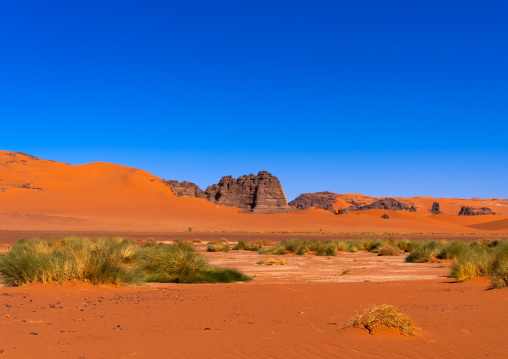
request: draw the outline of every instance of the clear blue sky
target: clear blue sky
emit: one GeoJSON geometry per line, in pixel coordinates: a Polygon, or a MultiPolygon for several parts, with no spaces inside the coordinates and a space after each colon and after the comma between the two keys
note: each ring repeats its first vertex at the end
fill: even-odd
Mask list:
{"type": "Polygon", "coordinates": [[[380,0],[286,1],[161,1],[16,1],[0,2],[0,149],[25,152],[40,157],[76,164],[103,161],[141,168],[163,178],[193,181],[203,188],[228,174],[236,176],[266,169],[279,177],[290,200],[301,193],[327,190],[340,193],[355,192],[376,196],[508,197],[508,1],[434,1],[380,0]]]}

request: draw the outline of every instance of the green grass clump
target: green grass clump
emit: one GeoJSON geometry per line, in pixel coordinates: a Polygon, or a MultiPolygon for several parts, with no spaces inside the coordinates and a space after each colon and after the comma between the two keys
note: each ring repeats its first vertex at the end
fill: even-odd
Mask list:
{"type": "Polygon", "coordinates": [[[68,237],[51,241],[39,240],[28,241],[22,240],[15,244],[5,255],[0,258],[0,272],[8,285],[20,285],[38,282],[44,283],[49,282],[63,282],[69,280],[81,280],[90,282],[94,284],[136,284],[141,281],[136,271],[125,266],[134,259],[136,246],[131,240],[116,238],[102,238],[91,240],[81,237],[68,237]]]}
{"type": "Polygon", "coordinates": [[[441,251],[444,245],[444,242],[438,241],[421,241],[421,244],[415,246],[415,247],[406,258],[406,262],[416,263],[420,263],[427,262],[434,260],[441,251]]]}
{"type": "Polygon", "coordinates": [[[262,247],[262,242],[260,241],[251,241],[239,240],[237,244],[231,249],[233,250],[237,250],[256,251],[260,251],[262,247]]]}
{"type": "Polygon", "coordinates": [[[385,243],[385,242],[380,240],[372,239],[361,239],[358,244],[358,248],[359,250],[363,250],[369,252],[377,253],[378,249],[386,244],[385,243]]]}
{"type": "Polygon", "coordinates": [[[508,259],[506,255],[498,255],[493,262],[492,266],[492,270],[490,278],[492,287],[496,289],[503,288],[508,286],[508,259]]]}
{"type": "Polygon", "coordinates": [[[224,243],[218,242],[209,242],[207,249],[208,252],[228,252],[230,249],[229,245],[224,243]]]}
{"type": "Polygon", "coordinates": [[[215,267],[209,265],[205,258],[195,250],[191,244],[186,245],[187,241],[166,246],[152,247],[145,247],[141,249],[136,261],[136,264],[147,282],[170,283],[226,283],[242,281],[248,281],[250,278],[235,270],[215,267]]]}
{"type": "Polygon", "coordinates": [[[444,245],[437,256],[437,258],[442,259],[454,259],[465,255],[472,251],[472,247],[469,243],[462,241],[456,241],[450,242],[444,245]]]}
{"type": "Polygon", "coordinates": [[[456,257],[452,266],[451,274],[456,280],[460,282],[480,276],[490,276],[491,281],[494,288],[501,288],[506,285],[505,279],[507,275],[508,265],[508,241],[495,241],[488,244],[475,242],[470,246],[470,250],[456,257]]]}
{"type": "Polygon", "coordinates": [[[471,279],[481,276],[486,276],[492,274],[493,264],[495,257],[487,251],[472,251],[455,258],[455,259],[451,269],[451,274],[458,282],[462,282],[471,279]]]}
{"type": "Polygon", "coordinates": [[[142,247],[137,247],[132,240],[116,237],[87,239],[83,237],[66,237],[48,241],[44,240],[18,241],[9,251],[0,256],[0,271],[6,284],[15,286],[31,283],[63,282],[70,280],[80,280],[96,284],[141,284],[145,282],[214,283],[245,281],[251,279],[236,270],[215,267],[208,264],[204,257],[195,250],[191,242],[176,240],[171,246],[148,240],[142,247]]]}

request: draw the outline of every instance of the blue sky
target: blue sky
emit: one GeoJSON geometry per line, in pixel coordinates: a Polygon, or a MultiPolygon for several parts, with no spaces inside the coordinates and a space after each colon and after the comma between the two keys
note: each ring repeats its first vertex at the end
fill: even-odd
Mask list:
{"type": "Polygon", "coordinates": [[[141,168],[163,178],[193,181],[203,188],[226,175],[238,176],[266,169],[279,177],[290,200],[301,193],[327,190],[340,193],[355,192],[375,196],[508,197],[508,1],[389,1],[369,0],[347,1],[98,1],[8,1],[0,3],[0,122],[0,148],[74,164],[103,161],[141,168]]]}

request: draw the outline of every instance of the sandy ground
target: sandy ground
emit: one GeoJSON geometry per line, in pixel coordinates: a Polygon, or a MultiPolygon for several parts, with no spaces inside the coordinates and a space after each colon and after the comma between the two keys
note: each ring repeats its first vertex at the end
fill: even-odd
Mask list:
{"type": "Polygon", "coordinates": [[[404,257],[381,257],[367,253],[347,253],[334,257],[276,256],[288,260],[289,266],[258,266],[256,262],[269,256],[241,251],[237,252],[205,254],[212,263],[237,268],[256,278],[248,283],[191,285],[168,284],[153,284],[142,287],[93,286],[80,283],[60,285],[34,285],[0,289],[0,349],[6,358],[177,358],[381,358],[477,358],[481,357],[504,358],[508,347],[505,336],[508,298],[506,290],[488,290],[488,279],[481,278],[464,283],[456,283],[448,277],[450,262],[416,264],[404,263],[404,257]],[[390,330],[371,335],[364,329],[340,329],[352,316],[369,305],[384,303],[396,305],[423,329],[417,337],[407,337],[390,330]],[[340,275],[344,269],[350,269],[352,275],[340,275]]]}
{"type": "MultiPolygon", "coordinates": [[[[335,257],[275,256],[288,262],[286,266],[260,266],[255,263],[273,256],[231,251],[227,253],[204,253],[213,264],[236,268],[255,278],[248,283],[184,285],[161,284],[138,287],[96,286],[81,283],[0,287],[0,356],[7,358],[370,358],[505,358],[507,351],[508,289],[490,290],[488,279],[482,278],[457,284],[449,276],[451,262],[418,264],[404,263],[404,257],[381,257],[366,253],[342,253],[335,257]],[[424,330],[416,337],[405,337],[391,330],[370,336],[365,329],[340,329],[357,312],[370,304],[395,304],[424,330]]],[[[370,210],[337,216],[321,209],[266,215],[239,214],[235,208],[219,206],[198,198],[178,198],[155,176],[142,170],[106,163],[96,163],[74,166],[0,150],[0,250],[5,250],[20,238],[47,238],[76,234],[88,236],[121,235],[140,240],[172,241],[177,238],[207,241],[225,238],[231,242],[240,240],[327,239],[393,238],[462,240],[471,241],[483,238],[508,238],[508,201],[500,199],[465,199],[418,197],[399,199],[417,206],[419,212],[389,211],[390,220],[380,219],[386,211],[370,210]],[[491,207],[499,215],[460,217],[455,215],[462,205],[491,207]],[[446,214],[432,215],[428,210],[436,199],[446,214]]],[[[336,205],[345,205],[348,198],[369,202],[373,198],[357,194],[345,194],[336,205]]]]}

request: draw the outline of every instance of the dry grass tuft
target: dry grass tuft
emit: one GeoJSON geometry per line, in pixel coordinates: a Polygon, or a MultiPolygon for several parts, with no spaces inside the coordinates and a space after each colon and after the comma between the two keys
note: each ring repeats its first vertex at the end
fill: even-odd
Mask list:
{"type": "Polygon", "coordinates": [[[264,260],[256,263],[259,265],[271,265],[269,266],[278,265],[286,265],[289,263],[285,260],[267,259],[268,260],[264,260]]]}
{"type": "Polygon", "coordinates": [[[347,268],[346,270],[345,268],[341,274],[342,275],[353,275],[353,271],[352,273],[351,269],[347,268]]]}
{"type": "Polygon", "coordinates": [[[378,256],[398,256],[400,255],[400,251],[399,249],[387,244],[386,244],[378,250],[378,256]]]}
{"type": "Polygon", "coordinates": [[[398,329],[403,335],[415,336],[420,329],[416,326],[410,317],[400,312],[399,308],[387,304],[383,304],[379,306],[372,305],[365,309],[364,313],[354,317],[343,327],[346,328],[353,327],[366,328],[370,334],[374,334],[374,332],[381,329],[394,328],[398,329]]]}
{"type": "Polygon", "coordinates": [[[210,252],[228,252],[230,249],[229,245],[219,241],[214,241],[216,242],[209,242],[207,247],[207,251],[210,252]]]}

